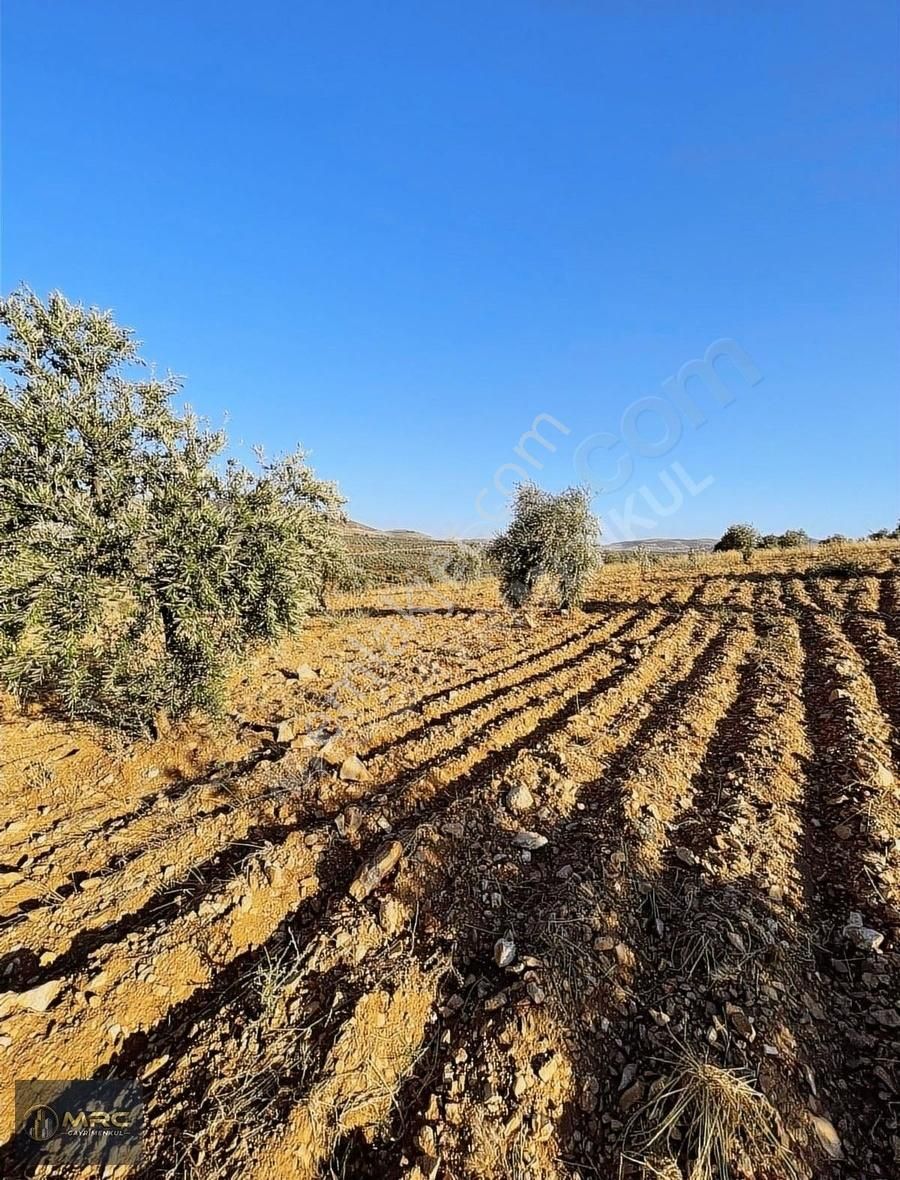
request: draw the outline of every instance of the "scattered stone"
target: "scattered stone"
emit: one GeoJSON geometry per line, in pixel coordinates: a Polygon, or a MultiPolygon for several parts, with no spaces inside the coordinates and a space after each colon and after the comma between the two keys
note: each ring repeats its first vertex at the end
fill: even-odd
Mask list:
{"type": "Polygon", "coordinates": [[[830,1158],[834,1160],[841,1160],[843,1156],[841,1140],[833,1124],[827,1118],[810,1114],[813,1127],[820,1143],[830,1158]]]}
{"type": "Polygon", "coordinates": [[[65,981],[59,980],[52,980],[22,993],[14,997],[19,1006],[35,1012],[42,1013],[46,1011],[54,1001],[63,987],[65,981]]]}
{"type": "Polygon", "coordinates": [[[160,1070],[170,1059],[170,1054],[164,1054],[153,1059],[144,1069],[141,1074],[141,1078],[144,1080],[148,1079],[160,1070]]]}
{"type": "Polygon", "coordinates": [[[730,1003],[725,1003],[725,1013],[737,1034],[750,1043],[756,1039],[756,1030],[751,1021],[741,1007],[730,1003]]]}
{"type": "Polygon", "coordinates": [[[513,841],[516,846],[529,852],[537,850],[545,846],[548,842],[547,837],[535,832],[521,830],[514,835],[513,841]]]}
{"type": "Polygon", "coordinates": [[[359,831],[362,821],[363,816],[361,811],[358,807],[350,805],[341,813],[335,819],[335,826],[340,834],[346,838],[351,838],[359,831]]]}
{"type": "Polygon", "coordinates": [[[512,964],[516,957],[516,948],[515,943],[509,935],[498,939],[495,944],[493,953],[495,962],[498,967],[504,968],[512,964]]]}
{"type": "Polygon", "coordinates": [[[534,799],[532,793],[526,785],[522,784],[515,784],[508,792],[506,796],[506,805],[512,811],[518,813],[524,812],[530,810],[534,805],[534,799]]]}
{"type": "Polygon", "coordinates": [[[318,750],[327,740],[325,735],[319,729],[314,731],[301,735],[293,740],[291,744],[293,749],[306,750],[318,750]]]}
{"type": "Polygon", "coordinates": [[[382,845],[372,860],[361,867],[349,888],[349,895],[360,902],[371,893],[397,865],[403,853],[403,844],[398,840],[391,840],[382,845]]]}
{"type": "Polygon", "coordinates": [[[691,867],[696,866],[697,859],[694,853],[689,849],[685,847],[679,847],[675,849],[675,856],[683,863],[691,867]]]}
{"type": "Polygon", "coordinates": [[[850,825],[844,824],[839,824],[834,829],[834,833],[837,838],[842,841],[845,841],[851,838],[853,834],[853,829],[850,825]]]}
{"type": "Polygon", "coordinates": [[[633,951],[625,944],[620,942],[615,945],[614,951],[619,965],[624,968],[632,968],[635,963],[635,956],[633,951]]]}
{"type": "Polygon", "coordinates": [[[884,934],[873,929],[864,926],[862,915],[857,912],[851,912],[847,922],[842,931],[843,937],[858,949],[867,952],[878,953],[884,941],[884,934]]]}
{"type": "Polygon", "coordinates": [[[891,1028],[900,1028],[900,1014],[896,1009],[890,1008],[884,1009],[873,1009],[870,1014],[876,1022],[884,1027],[891,1028]]]}
{"type": "Polygon", "coordinates": [[[369,778],[368,770],[356,754],[346,757],[341,764],[339,774],[339,778],[344,781],[355,782],[367,781],[369,778]]]}
{"type": "Polygon", "coordinates": [[[430,1122],[435,1122],[440,1120],[441,1114],[438,1099],[436,1094],[432,1093],[430,1097],[428,1105],[425,1112],[425,1118],[430,1122]]]}
{"type": "Polygon", "coordinates": [[[445,1118],[451,1125],[459,1125],[462,1121],[463,1108],[460,1103],[447,1101],[445,1104],[444,1110],[445,1118]]]}
{"type": "Polygon", "coordinates": [[[559,1062],[557,1055],[553,1055],[545,1062],[540,1067],[538,1071],[539,1078],[545,1083],[549,1083],[557,1073],[559,1062]]]}
{"type": "Polygon", "coordinates": [[[348,750],[339,735],[335,734],[324,743],[319,750],[319,757],[329,765],[340,766],[352,752],[348,750]]]}
{"type": "Polygon", "coordinates": [[[584,1083],[580,1099],[580,1106],[583,1112],[588,1113],[592,1113],[597,1108],[599,1097],[599,1080],[595,1077],[590,1077],[584,1083]]]}
{"type": "Polygon", "coordinates": [[[302,682],[317,679],[318,673],[308,664],[301,664],[295,669],[282,669],[283,675],[287,678],[297,680],[302,682]]]}
{"type": "Polygon", "coordinates": [[[618,1088],[620,1092],[625,1090],[633,1083],[637,1076],[638,1068],[637,1063],[629,1062],[624,1067],[619,1083],[618,1088]]]}
{"type": "Polygon", "coordinates": [[[664,1027],[670,1023],[671,1017],[664,1012],[651,1008],[649,1011],[650,1015],[654,1022],[658,1027],[664,1027]]]}
{"type": "Polygon", "coordinates": [[[642,1100],[644,1095],[644,1085],[642,1081],[638,1080],[629,1087],[620,1095],[619,1102],[619,1106],[622,1111],[626,1112],[642,1100]]]}
{"type": "Polygon", "coordinates": [[[529,980],[526,984],[526,991],[530,999],[537,1005],[543,1004],[546,998],[544,990],[536,980],[529,980]]]}
{"type": "Polygon", "coordinates": [[[434,1155],[436,1147],[436,1138],[434,1129],[427,1123],[420,1128],[416,1138],[416,1144],[420,1151],[427,1156],[434,1155]]]}
{"type": "Polygon", "coordinates": [[[275,737],[278,744],[286,744],[292,742],[296,736],[296,719],[292,717],[283,720],[277,725],[275,737]]]}
{"type": "Polygon", "coordinates": [[[873,773],[873,783],[880,788],[885,789],[889,789],[895,785],[896,779],[893,773],[880,762],[877,762],[873,773]]]}

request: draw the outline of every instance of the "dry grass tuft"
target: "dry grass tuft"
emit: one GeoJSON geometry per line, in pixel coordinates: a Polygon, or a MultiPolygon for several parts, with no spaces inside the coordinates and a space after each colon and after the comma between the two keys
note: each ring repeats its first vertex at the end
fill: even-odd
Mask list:
{"type": "Polygon", "coordinates": [[[793,1154],[783,1145],[779,1114],[769,1100],[751,1084],[751,1076],[743,1071],[721,1068],[685,1050],[677,1066],[635,1117],[634,1125],[643,1127],[639,1155],[622,1158],[642,1165],[653,1176],[661,1153],[670,1161],[683,1160],[686,1180],[730,1180],[736,1174],[776,1176],[781,1180],[800,1180],[793,1154]]]}

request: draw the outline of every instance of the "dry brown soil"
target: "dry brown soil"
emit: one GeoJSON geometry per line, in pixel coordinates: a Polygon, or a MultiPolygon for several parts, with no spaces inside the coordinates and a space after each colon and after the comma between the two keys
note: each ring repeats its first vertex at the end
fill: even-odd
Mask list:
{"type": "Polygon", "coordinates": [[[0,1177],[19,1175],[12,1149],[12,1078],[140,1078],[147,1098],[148,1130],[136,1179],[438,1178],[689,1177],[701,1147],[692,1113],[657,1138],[686,1059],[744,1078],[773,1135],[768,1158],[748,1128],[721,1176],[898,1178],[900,1171],[900,582],[891,553],[877,551],[866,575],[807,578],[801,560],[709,561],[700,569],[607,568],[595,581],[585,608],[565,618],[542,606],[521,620],[502,609],[490,584],[344,598],[295,638],[254,656],[235,675],[225,718],[184,721],[135,745],[6,701],[0,719],[0,1177]]]}

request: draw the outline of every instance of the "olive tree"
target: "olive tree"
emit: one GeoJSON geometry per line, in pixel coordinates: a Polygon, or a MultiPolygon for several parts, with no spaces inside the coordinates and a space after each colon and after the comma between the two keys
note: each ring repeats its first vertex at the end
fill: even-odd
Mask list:
{"type": "Polygon", "coordinates": [[[599,521],[591,510],[590,490],[574,486],[554,495],[530,483],[517,486],[509,528],[491,542],[487,555],[498,571],[502,596],[511,607],[522,607],[529,601],[541,576],[548,575],[556,580],[558,602],[561,609],[567,609],[581,602],[586,577],[598,562],[599,521]]]}
{"type": "Polygon", "coordinates": [[[482,576],[484,563],[484,555],[482,547],[467,542],[457,541],[453,545],[445,566],[446,575],[452,581],[460,583],[472,582],[482,576]]]}
{"type": "Polygon", "coordinates": [[[812,540],[805,530],[801,529],[789,529],[780,535],[779,542],[781,548],[795,548],[808,546],[812,544],[812,540]]]}
{"type": "Polygon", "coordinates": [[[0,383],[0,683],[24,699],[49,695],[69,713],[140,728],[161,708],[173,714],[218,704],[229,657],[253,640],[274,638],[321,603],[324,583],[342,566],[341,499],[334,485],[317,479],[299,452],[269,463],[259,453],[253,470],[221,458],[227,440],[187,410],[179,414],[171,404],[181,385],[172,375],[161,379],[143,365],[131,330],[117,325],[111,313],[74,304],[55,292],[44,302],[26,287],[1,300],[0,383]]]}
{"type": "Polygon", "coordinates": [[[737,523],[729,526],[714,547],[714,552],[740,551],[744,561],[748,561],[754,549],[759,547],[761,538],[758,532],[752,525],[745,523],[737,523]]]}

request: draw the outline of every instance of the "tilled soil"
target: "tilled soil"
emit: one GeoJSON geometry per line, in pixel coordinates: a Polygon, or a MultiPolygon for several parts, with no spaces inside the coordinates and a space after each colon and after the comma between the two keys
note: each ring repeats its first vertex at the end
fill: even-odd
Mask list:
{"type": "Polygon", "coordinates": [[[126,746],[97,731],[5,705],[0,823],[0,1075],[3,1080],[0,1177],[34,1173],[17,1161],[10,1078],[140,1078],[149,1118],[137,1178],[365,1178],[760,1177],[898,1177],[900,1158],[900,580],[884,550],[866,574],[810,578],[799,562],[710,563],[701,571],[604,570],[583,609],[565,618],[543,607],[518,620],[499,607],[492,587],[413,590],[343,600],[295,639],[257,655],[235,676],[226,718],[160,726],[158,737],[126,746]],[[701,1107],[678,1102],[696,1077],[716,1079],[719,1107],[743,1094],[739,1133],[704,1173],[701,1107]]]}

